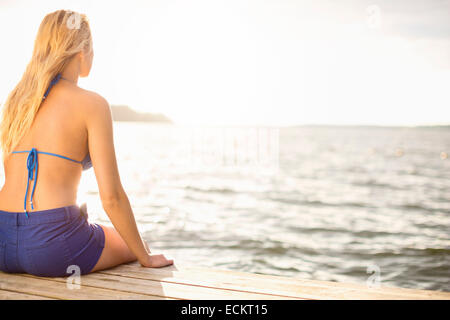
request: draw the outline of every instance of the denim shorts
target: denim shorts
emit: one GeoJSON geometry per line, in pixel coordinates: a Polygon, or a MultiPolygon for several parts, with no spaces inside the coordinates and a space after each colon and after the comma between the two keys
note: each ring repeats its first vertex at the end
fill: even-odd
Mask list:
{"type": "Polygon", "coordinates": [[[88,222],[88,214],[85,206],[71,205],[52,209],[28,212],[29,217],[23,212],[12,212],[0,210],[0,270],[9,273],[26,273],[38,276],[57,277],[69,276],[78,270],[83,274],[89,273],[99,260],[105,244],[105,237],[103,229],[100,225],[88,222]]]}

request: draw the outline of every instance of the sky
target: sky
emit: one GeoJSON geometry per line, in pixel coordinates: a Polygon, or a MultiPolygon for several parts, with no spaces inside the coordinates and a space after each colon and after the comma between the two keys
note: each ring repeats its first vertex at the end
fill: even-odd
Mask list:
{"type": "Polygon", "coordinates": [[[354,0],[335,1],[331,0],[300,1],[290,0],[238,0],[82,1],[42,1],[0,0],[0,104],[19,80],[31,56],[33,43],[39,25],[45,14],[60,9],[68,9],[87,14],[92,30],[94,45],[94,60],[90,76],[79,80],[80,87],[98,92],[112,104],[125,104],[139,111],[163,113],[179,124],[224,125],[300,125],[304,124],[373,125],[425,125],[450,124],[450,1],[428,0],[390,0],[376,1],[354,0]]]}

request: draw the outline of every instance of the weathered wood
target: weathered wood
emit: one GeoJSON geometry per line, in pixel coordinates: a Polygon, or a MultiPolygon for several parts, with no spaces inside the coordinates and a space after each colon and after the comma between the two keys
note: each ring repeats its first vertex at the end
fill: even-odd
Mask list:
{"type": "MultiPolygon", "coordinates": [[[[239,296],[242,295],[244,299],[319,299],[322,297],[299,293],[298,288],[283,288],[277,287],[277,284],[272,281],[264,281],[258,280],[258,283],[254,283],[245,279],[237,277],[225,277],[218,275],[213,278],[202,272],[187,272],[171,271],[164,268],[157,269],[143,268],[135,264],[130,265],[125,265],[112,269],[101,271],[100,273],[110,277],[115,276],[125,277],[140,281],[145,280],[152,280],[161,283],[190,286],[192,290],[202,290],[199,288],[212,288],[221,290],[219,298],[225,300],[227,295],[239,296]],[[250,294],[259,294],[259,296],[249,297],[250,294]],[[200,289],[193,289],[196,287],[200,289]]],[[[209,294],[207,299],[213,299],[209,294]]],[[[231,296],[230,299],[238,299],[231,296]]],[[[192,297],[187,299],[193,299],[192,297]]]]}
{"type": "Polygon", "coordinates": [[[244,291],[305,299],[410,299],[450,299],[450,293],[445,292],[388,287],[372,288],[359,284],[343,283],[301,279],[233,271],[183,265],[177,265],[159,269],[143,268],[135,263],[118,266],[113,269],[105,270],[101,273],[133,277],[140,279],[152,279],[156,281],[208,286],[230,290],[240,290],[244,291]]]}
{"type": "Polygon", "coordinates": [[[67,286],[65,281],[61,282],[53,281],[49,278],[44,278],[32,277],[21,274],[8,274],[0,272],[0,290],[13,291],[19,293],[35,295],[55,299],[96,299],[100,300],[123,299],[158,299],[158,297],[152,296],[106,289],[100,288],[96,288],[85,286],[80,286],[80,289],[69,289],[67,286]]]}
{"type": "MultiPolygon", "coordinates": [[[[180,283],[176,283],[161,281],[156,281],[151,279],[130,277],[121,275],[98,273],[94,273],[82,277],[81,282],[81,286],[85,287],[110,289],[125,292],[150,295],[162,298],[181,299],[189,299],[193,300],[202,299],[216,300],[227,299],[243,300],[244,299],[251,300],[274,299],[296,299],[293,297],[282,297],[275,295],[268,295],[238,290],[222,290],[221,288],[209,287],[198,285],[187,285],[180,283]]],[[[65,278],[51,278],[51,281],[61,282],[65,282],[65,278]]]]}
{"type": "MultiPolygon", "coordinates": [[[[258,274],[228,270],[215,269],[183,265],[177,268],[182,271],[191,271],[198,274],[207,273],[210,278],[218,277],[220,273],[229,279],[242,278],[248,281],[257,283],[257,278],[264,282],[271,280],[277,283],[277,285],[291,285],[297,288],[307,287],[322,288],[326,291],[341,289],[349,290],[350,289],[354,291],[356,295],[349,298],[338,295],[336,299],[356,299],[365,292],[371,295],[383,295],[385,299],[394,299],[387,295],[396,295],[398,299],[450,299],[450,292],[435,291],[394,287],[388,286],[382,286],[379,288],[370,288],[364,284],[335,282],[285,277],[272,275],[258,274]]],[[[358,298],[361,299],[369,299],[367,298],[358,298]]]]}
{"type": "Polygon", "coordinates": [[[0,300],[54,300],[51,298],[35,295],[33,295],[15,292],[14,291],[0,290],[0,300]]]}
{"type": "Polygon", "coordinates": [[[238,300],[242,299],[255,300],[284,299],[450,299],[450,292],[445,292],[386,287],[372,288],[359,284],[319,281],[243,272],[194,266],[190,266],[182,263],[163,268],[143,268],[136,262],[90,274],[81,277],[80,289],[70,289],[67,285],[67,278],[45,278],[24,274],[8,274],[0,272],[0,299],[187,299],[191,300],[202,299],[238,300]]]}

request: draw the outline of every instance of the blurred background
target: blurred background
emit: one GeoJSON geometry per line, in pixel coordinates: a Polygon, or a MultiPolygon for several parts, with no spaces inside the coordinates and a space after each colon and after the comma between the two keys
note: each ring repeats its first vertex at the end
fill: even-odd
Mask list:
{"type": "MultiPolygon", "coordinates": [[[[393,1],[299,1],[289,0],[247,1],[239,0],[217,1],[16,1],[0,0],[0,104],[19,80],[30,58],[37,29],[45,14],[60,9],[71,9],[88,15],[94,39],[94,61],[90,76],[79,80],[80,87],[98,92],[110,102],[114,119],[115,144],[121,177],[142,232],[152,248],[171,255],[179,262],[212,267],[321,280],[344,281],[450,291],[450,159],[450,1],[403,0],[393,1]]],[[[78,197],[80,203],[87,202],[90,219],[106,224],[110,222],[101,207],[94,173],[91,169],[83,174],[78,197]]]]}

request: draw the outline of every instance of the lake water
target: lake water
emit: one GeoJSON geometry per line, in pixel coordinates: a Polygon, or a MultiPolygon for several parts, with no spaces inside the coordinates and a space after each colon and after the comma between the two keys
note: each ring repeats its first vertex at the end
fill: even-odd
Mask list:
{"type": "MultiPolygon", "coordinates": [[[[168,254],[176,260],[195,265],[310,279],[377,284],[413,288],[450,291],[450,158],[450,129],[422,128],[329,127],[270,128],[199,128],[141,123],[114,122],[115,144],[122,183],[128,195],[142,233],[152,249],[168,254]]],[[[93,169],[83,174],[79,195],[80,203],[87,201],[91,219],[108,224],[107,216],[102,211],[93,169]]]]}

